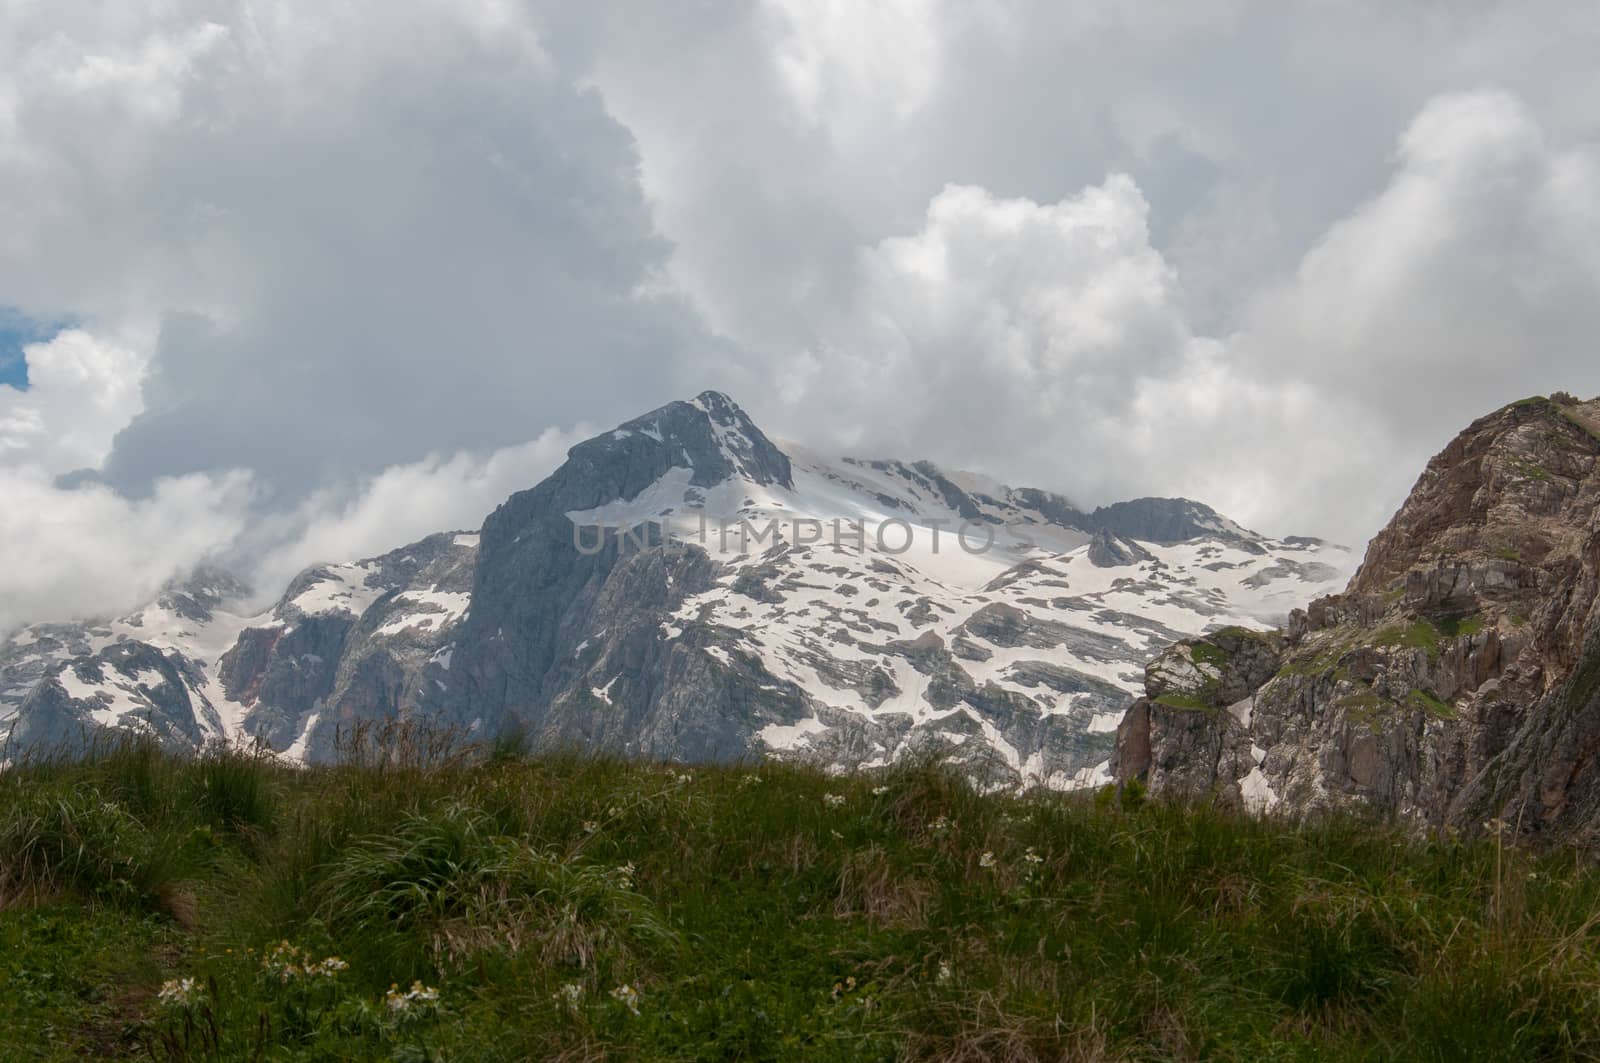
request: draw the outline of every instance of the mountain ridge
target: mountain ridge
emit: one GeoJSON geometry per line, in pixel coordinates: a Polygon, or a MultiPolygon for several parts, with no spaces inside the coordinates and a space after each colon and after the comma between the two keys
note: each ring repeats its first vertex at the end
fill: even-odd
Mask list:
{"type": "Polygon", "coordinates": [[[915,462],[829,457],[769,439],[729,397],[710,391],[659,407],[572,447],[559,470],[495,508],[478,532],[444,532],[366,560],[308,567],[266,611],[242,617],[211,601],[149,615],[149,622],[29,627],[0,646],[0,691],[23,689],[12,745],[70,744],[73,733],[120,726],[149,728],[173,743],[255,738],[297,760],[331,757],[337,732],[364,721],[410,717],[482,738],[514,727],[542,746],[579,746],[680,761],[794,755],[848,768],[933,750],[964,763],[987,785],[1084,785],[1107,776],[1112,713],[1136,685],[1144,660],[1170,640],[1224,624],[1257,624],[1335,578],[1348,559],[1319,540],[1268,540],[1187,499],[1137,499],[1084,513],[1061,496],[915,462]],[[770,533],[754,543],[707,538],[705,528],[742,525],[770,533]],[[810,525],[859,527],[860,541],[810,540],[810,525]]]}

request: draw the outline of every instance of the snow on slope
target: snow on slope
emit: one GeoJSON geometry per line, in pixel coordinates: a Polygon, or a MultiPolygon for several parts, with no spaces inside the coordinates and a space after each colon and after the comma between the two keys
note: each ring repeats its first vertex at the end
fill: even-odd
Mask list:
{"type": "MultiPolygon", "coordinates": [[[[1229,625],[1272,626],[1293,608],[1341,587],[1354,561],[1348,551],[1312,540],[1272,541],[1218,518],[1212,534],[1182,542],[1128,544],[1129,564],[1110,564],[1083,532],[1013,503],[1010,488],[974,477],[893,462],[831,461],[798,447],[784,445],[793,463],[793,489],[732,477],[708,489],[690,485],[691,469],[674,468],[633,498],[566,515],[579,527],[621,529],[652,521],[677,538],[703,546],[726,566],[715,588],[690,598],[661,626],[661,638],[679,638],[690,624],[709,625],[732,635],[731,647],[754,656],[773,677],[798,685],[824,710],[895,723],[893,740],[861,763],[891,762],[933,733],[951,747],[982,741],[1016,771],[1023,783],[1070,787],[1100,783],[1119,712],[1141,689],[1144,663],[1175,639],[1229,625]],[[1035,713],[1078,735],[1079,755],[1063,757],[1017,749],[982,712],[955,696],[965,690],[997,690],[1019,697],[1035,713]],[[940,479],[961,489],[955,498],[940,490],[940,479]]],[[[769,749],[790,753],[823,747],[832,726],[819,716],[796,724],[768,726],[760,734],[769,749]]]]}
{"type": "MultiPolygon", "coordinates": [[[[440,587],[424,577],[438,572],[404,551],[358,562],[316,566],[300,574],[277,604],[258,613],[236,609],[246,596],[243,586],[211,575],[173,588],[140,611],[112,621],[30,626],[0,644],[0,741],[6,737],[23,698],[38,684],[55,684],[98,725],[133,727],[150,712],[170,711],[170,699],[160,698],[161,684],[148,673],[131,676],[113,667],[72,666],[118,645],[142,644],[169,657],[178,667],[199,734],[205,739],[247,739],[256,696],[250,688],[229,691],[224,675],[227,658],[248,631],[264,632],[276,645],[309,618],[346,618],[357,626],[376,609],[369,638],[402,648],[421,641],[444,671],[450,650],[434,646],[465,614],[471,595],[458,589],[440,587]]],[[[478,544],[474,532],[430,537],[453,570],[469,572],[478,544]]],[[[296,730],[303,736],[316,722],[312,720],[296,730]]]]}

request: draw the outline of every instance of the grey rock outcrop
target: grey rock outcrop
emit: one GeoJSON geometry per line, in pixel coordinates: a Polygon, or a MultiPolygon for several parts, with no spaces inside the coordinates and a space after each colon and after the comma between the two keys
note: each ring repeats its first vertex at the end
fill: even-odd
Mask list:
{"type": "Polygon", "coordinates": [[[1513,404],[1475,422],[1431,461],[1403,507],[1373,542],[1344,594],[1321,599],[1291,617],[1283,641],[1263,645],[1241,672],[1232,656],[1216,676],[1207,641],[1182,642],[1152,664],[1142,697],[1119,726],[1115,773],[1120,780],[1141,779],[1152,789],[1295,813],[1359,805],[1421,825],[1470,831],[1496,819],[1529,834],[1600,845],[1600,603],[1600,400],[1584,403],[1557,395],[1513,404]]]}

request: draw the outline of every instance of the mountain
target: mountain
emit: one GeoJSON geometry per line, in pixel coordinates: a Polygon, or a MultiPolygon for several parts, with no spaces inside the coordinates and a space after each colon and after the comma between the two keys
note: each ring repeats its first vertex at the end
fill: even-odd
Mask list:
{"type": "Polygon", "coordinates": [[[1403,506],[1369,546],[1362,564],[1343,593],[1322,598],[1295,612],[1282,633],[1238,630],[1182,641],[1147,667],[1144,693],[1119,725],[1115,771],[1121,781],[1140,779],[1154,792],[1203,795],[1255,808],[1303,811],[1360,805],[1426,826],[1476,830],[1495,820],[1528,834],[1600,843],[1600,506],[1600,399],[1584,402],[1561,394],[1514,403],[1473,423],[1430,462],[1403,506]]]}
{"type": "Polygon", "coordinates": [[[987,785],[1075,787],[1107,780],[1115,724],[1151,656],[1174,640],[1224,627],[1264,628],[1305,598],[1333,589],[1349,568],[1348,552],[1315,539],[1268,540],[1187,499],[1139,499],[1085,512],[1058,495],[922,463],[830,457],[769,439],[730,398],[712,391],[650,412],[571,449],[566,463],[539,485],[508,498],[475,533],[446,532],[377,558],[307,569],[265,613],[240,616],[219,584],[177,586],[137,616],[112,623],[31,626],[0,646],[0,715],[14,715],[11,750],[74,743],[99,727],[146,729],[175,744],[251,736],[298,760],[332,757],[339,732],[362,722],[404,718],[485,738],[520,730],[535,746],[593,748],[648,758],[731,761],[776,754],[850,769],[929,751],[958,761],[987,785]]]}

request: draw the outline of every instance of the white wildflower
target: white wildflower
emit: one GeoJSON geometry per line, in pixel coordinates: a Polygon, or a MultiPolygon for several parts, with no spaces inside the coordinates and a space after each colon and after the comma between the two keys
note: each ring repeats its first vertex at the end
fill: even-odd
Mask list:
{"type": "Polygon", "coordinates": [[[585,988],[579,983],[566,983],[552,997],[564,1007],[570,1010],[576,1010],[580,1003],[585,988]]]}
{"type": "Polygon", "coordinates": [[[948,830],[951,825],[947,817],[942,814],[929,823],[929,829],[935,832],[942,832],[948,830]]]}
{"type": "Polygon", "coordinates": [[[941,961],[938,968],[936,980],[939,984],[945,984],[951,981],[953,977],[953,972],[951,966],[947,961],[941,961]]]}
{"type": "Polygon", "coordinates": [[[1043,862],[1043,857],[1039,854],[1035,848],[1030,846],[1024,851],[1023,860],[1030,864],[1038,865],[1043,862]]]}
{"type": "Polygon", "coordinates": [[[890,788],[886,785],[880,785],[872,789],[871,792],[873,796],[882,796],[888,793],[890,788]]]}
{"type": "Polygon", "coordinates": [[[616,868],[616,872],[617,880],[623,888],[632,888],[636,871],[635,866],[631,861],[616,868]]]}
{"type": "Polygon", "coordinates": [[[587,820],[582,822],[582,828],[585,833],[592,834],[598,831],[599,825],[597,821],[587,820]]]}
{"type": "Polygon", "coordinates": [[[986,851],[981,854],[979,862],[979,866],[983,868],[991,868],[995,866],[995,858],[992,851],[986,851]]]}
{"type": "Polygon", "coordinates": [[[164,1005],[172,1007],[189,1007],[200,993],[193,977],[165,981],[158,993],[158,999],[164,1005]]]}
{"type": "Polygon", "coordinates": [[[308,953],[284,940],[268,951],[262,960],[262,967],[271,975],[277,977],[282,983],[287,983],[292,979],[313,974],[311,959],[308,953]]]}
{"type": "Polygon", "coordinates": [[[390,1013],[398,1017],[406,1017],[438,1002],[439,994],[436,988],[426,986],[419,980],[413,982],[409,990],[402,992],[393,984],[384,998],[390,1013]]]}
{"type": "Polygon", "coordinates": [[[641,1014],[638,1007],[639,993],[631,984],[623,984],[612,990],[610,994],[612,998],[623,1004],[635,1015],[641,1014]]]}
{"type": "Polygon", "coordinates": [[[831,793],[823,794],[823,803],[829,807],[837,807],[841,806],[845,803],[845,799],[842,795],[831,793]]]}

